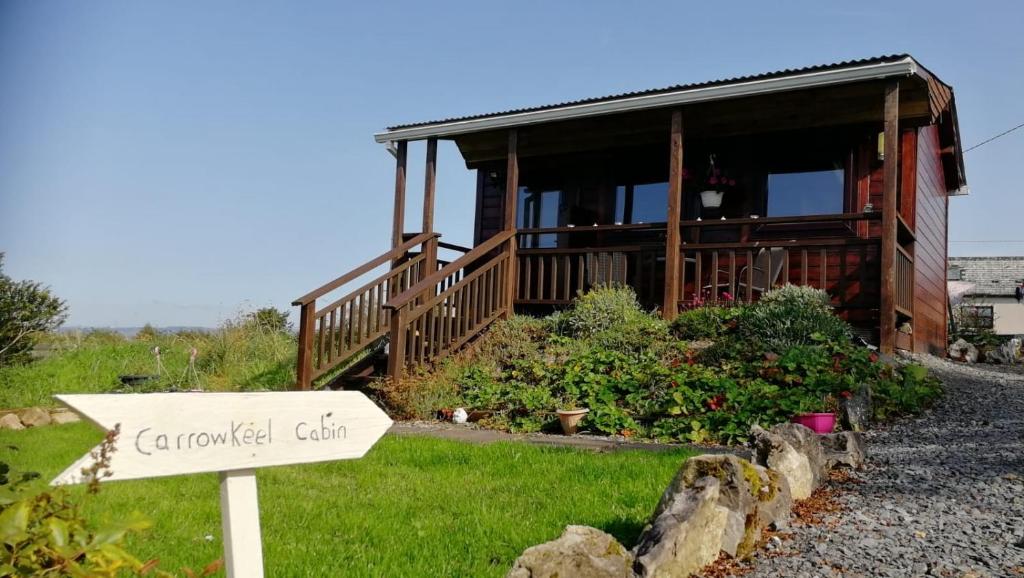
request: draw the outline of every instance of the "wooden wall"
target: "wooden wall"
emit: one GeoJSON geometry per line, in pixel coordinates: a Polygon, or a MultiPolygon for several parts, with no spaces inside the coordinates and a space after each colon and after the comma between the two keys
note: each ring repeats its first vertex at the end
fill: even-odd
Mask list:
{"type": "Polygon", "coordinates": [[[945,353],[947,334],[947,300],[946,285],[948,197],[941,160],[938,130],[935,124],[918,129],[916,153],[916,206],[915,210],[916,238],[914,245],[915,270],[914,297],[914,351],[941,355],[945,353]]]}
{"type": "Polygon", "coordinates": [[[503,214],[505,168],[492,163],[493,166],[480,167],[477,172],[477,189],[475,235],[474,247],[489,239],[501,231],[503,214]]]}

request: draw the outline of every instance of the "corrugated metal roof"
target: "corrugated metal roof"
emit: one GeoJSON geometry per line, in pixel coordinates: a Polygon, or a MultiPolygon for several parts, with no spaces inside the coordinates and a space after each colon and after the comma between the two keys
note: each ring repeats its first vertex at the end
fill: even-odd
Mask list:
{"type": "Polygon", "coordinates": [[[733,84],[839,69],[902,61],[910,57],[907,53],[881,56],[777,71],[687,84],[676,85],[660,88],[629,92],[538,106],[513,109],[504,111],[448,118],[430,121],[398,125],[387,127],[389,131],[440,124],[473,120],[554,109],[565,107],[604,102],[636,97],[733,84]]]}
{"type": "Polygon", "coordinates": [[[966,295],[1013,296],[1015,288],[1024,280],[1024,257],[1015,256],[1013,257],[950,257],[949,262],[950,270],[960,270],[959,280],[975,285],[973,289],[966,295]]]}

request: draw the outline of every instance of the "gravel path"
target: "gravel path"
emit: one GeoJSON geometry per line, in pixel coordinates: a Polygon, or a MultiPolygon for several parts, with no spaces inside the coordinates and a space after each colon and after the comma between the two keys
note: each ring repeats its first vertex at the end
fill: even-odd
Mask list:
{"type": "Polygon", "coordinates": [[[956,364],[932,358],[921,358],[946,384],[947,394],[943,402],[925,415],[867,434],[870,466],[860,475],[865,483],[853,486],[840,499],[844,509],[833,526],[793,526],[794,538],[783,543],[781,556],[758,558],[752,576],[824,577],[829,576],[889,576],[1024,577],[1024,374],[956,364]]]}

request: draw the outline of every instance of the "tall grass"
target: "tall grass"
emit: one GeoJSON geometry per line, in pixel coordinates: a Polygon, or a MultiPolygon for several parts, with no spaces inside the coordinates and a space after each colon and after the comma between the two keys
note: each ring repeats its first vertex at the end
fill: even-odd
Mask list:
{"type": "Polygon", "coordinates": [[[52,395],[64,393],[108,393],[112,392],[186,390],[199,388],[210,391],[286,390],[295,380],[296,340],[291,334],[265,328],[253,323],[230,322],[215,331],[168,333],[145,332],[133,340],[108,331],[54,335],[46,337],[47,357],[25,365],[0,368],[0,408],[55,405],[52,395]],[[130,388],[122,386],[119,375],[156,375],[160,377],[141,386],[130,388]],[[193,347],[197,352],[193,373],[188,366],[193,347]],[[154,353],[155,347],[160,349],[160,368],[154,353]]]}

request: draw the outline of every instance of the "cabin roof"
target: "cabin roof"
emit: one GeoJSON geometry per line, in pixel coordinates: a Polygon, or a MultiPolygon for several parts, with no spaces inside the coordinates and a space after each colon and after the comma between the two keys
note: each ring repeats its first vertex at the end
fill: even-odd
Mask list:
{"type": "Polygon", "coordinates": [[[950,154],[947,169],[947,185],[951,194],[966,194],[966,181],[956,117],[955,101],[952,88],[940,80],[908,54],[895,54],[708,81],[582,99],[552,104],[392,126],[374,135],[377,142],[386,143],[436,138],[456,140],[463,149],[461,140],[474,135],[495,134],[502,129],[635,112],[663,110],[677,106],[731,100],[741,102],[744,97],[764,96],[794,91],[827,90],[838,87],[875,82],[886,79],[911,77],[915,79],[916,93],[926,122],[941,123],[950,154]]]}
{"type": "Polygon", "coordinates": [[[1016,288],[1024,278],[1024,256],[1009,256],[1007,257],[953,257],[949,258],[950,278],[956,277],[961,281],[973,284],[972,289],[965,294],[969,296],[1013,296],[1016,288]]]}
{"type": "Polygon", "coordinates": [[[808,88],[861,80],[873,80],[895,76],[921,75],[937,81],[948,90],[952,88],[937,79],[908,54],[894,54],[735,77],[581,99],[559,103],[390,126],[384,131],[375,135],[377,142],[420,139],[430,136],[443,136],[518,125],[651,107],[678,104],[670,99],[653,100],[649,97],[702,93],[701,98],[687,99],[680,102],[710,100],[801,88],[808,88]],[[745,86],[749,91],[711,92],[707,89],[745,86]],[[530,117],[537,112],[573,112],[563,116],[549,115],[530,117]],[[497,126],[493,122],[485,124],[480,121],[495,119],[511,121],[497,126]],[[627,104],[613,109],[595,106],[610,103],[627,104]],[[801,83],[769,82],[791,80],[796,77],[806,81],[801,83]]]}

